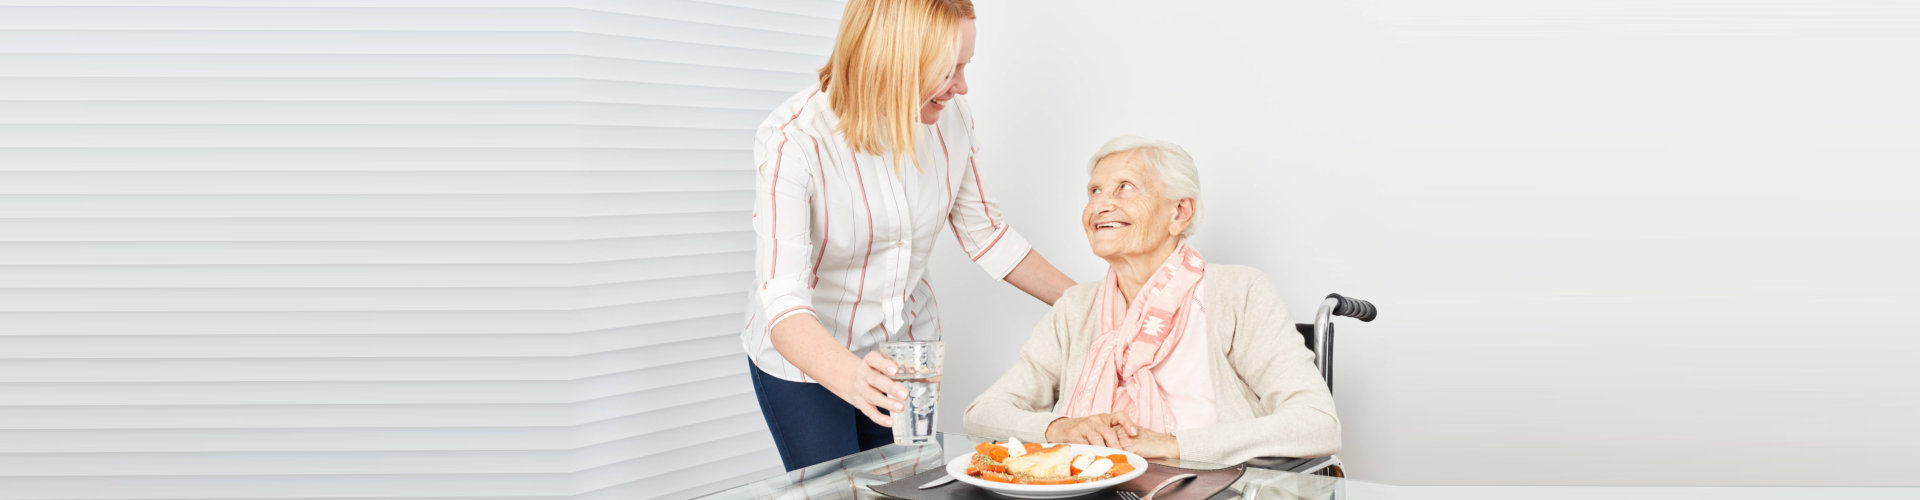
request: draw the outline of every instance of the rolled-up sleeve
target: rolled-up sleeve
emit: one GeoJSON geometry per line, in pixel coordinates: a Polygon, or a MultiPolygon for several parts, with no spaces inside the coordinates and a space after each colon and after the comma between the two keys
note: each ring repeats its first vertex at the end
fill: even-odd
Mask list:
{"type": "Polygon", "coordinates": [[[812,292],[808,284],[812,272],[808,260],[812,246],[811,230],[812,209],[810,201],[815,187],[813,160],[809,155],[810,147],[803,146],[809,138],[784,133],[762,134],[755,147],[757,169],[753,223],[756,240],[756,295],[760,314],[764,316],[769,329],[783,319],[796,314],[814,314],[812,292]]]}
{"type": "MultiPolygon", "coordinates": [[[[949,223],[963,251],[984,270],[996,279],[1004,279],[1024,258],[1033,247],[1008,224],[996,201],[988,192],[979,172],[977,147],[971,147],[967,161],[955,187],[954,204],[949,214],[949,223]]],[[[978,137],[972,133],[970,108],[962,107],[971,137],[978,137]]]]}

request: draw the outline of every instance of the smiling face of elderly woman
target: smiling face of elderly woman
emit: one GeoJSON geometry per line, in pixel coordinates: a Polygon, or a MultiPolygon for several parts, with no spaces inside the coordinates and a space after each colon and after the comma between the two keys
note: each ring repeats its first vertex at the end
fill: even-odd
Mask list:
{"type": "Polygon", "coordinates": [[[1168,198],[1165,185],[1143,151],[1137,150],[1107,155],[1096,163],[1086,189],[1088,199],[1082,215],[1083,228],[1094,253],[1109,262],[1137,257],[1169,254],[1177,245],[1179,238],[1193,220],[1194,200],[1190,198],[1177,200],[1168,198]]]}

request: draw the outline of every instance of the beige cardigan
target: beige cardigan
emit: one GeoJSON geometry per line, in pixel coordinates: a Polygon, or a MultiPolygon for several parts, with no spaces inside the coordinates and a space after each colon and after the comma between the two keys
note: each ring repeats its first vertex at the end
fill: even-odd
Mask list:
{"type": "MultiPolygon", "coordinates": [[[[1313,457],[1334,454],[1340,447],[1340,426],[1329,389],[1319,375],[1310,350],[1305,347],[1275,290],[1259,271],[1243,266],[1207,264],[1203,302],[1207,312],[1217,424],[1175,432],[1182,458],[1233,465],[1255,457],[1313,457]]],[[[967,434],[985,437],[1015,437],[1028,442],[1043,442],[1047,426],[1062,415],[1054,412],[1055,404],[1070,395],[1097,330],[1095,280],[1069,289],[1045,315],[1023,347],[1019,361],[967,408],[964,418],[967,434]]]]}

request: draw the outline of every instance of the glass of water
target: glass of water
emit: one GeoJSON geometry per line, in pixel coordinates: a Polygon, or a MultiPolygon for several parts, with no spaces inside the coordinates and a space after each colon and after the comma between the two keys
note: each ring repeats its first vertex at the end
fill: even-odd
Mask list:
{"type": "Polygon", "coordinates": [[[899,365],[899,371],[890,378],[906,387],[908,394],[905,412],[890,412],[893,418],[892,428],[896,445],[925,445],[934,441],[936,407],[944,358],[944,345],[941,340],[924,341],[884,342],[878,348],[899,365]]]}

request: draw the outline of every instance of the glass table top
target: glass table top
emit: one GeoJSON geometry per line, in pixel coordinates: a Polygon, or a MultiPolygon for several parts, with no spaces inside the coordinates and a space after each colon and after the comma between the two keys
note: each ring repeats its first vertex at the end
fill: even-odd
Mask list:
{"type": "MultiPolygon", "coordinates": [[[[701,498],[719,500],[745,499],[784,500],[818,500],[890,498],[872,491],[868,486],[887,483],[944,466],[950,459],[972,453],[974,444],[991,439],[941,432],[935,443],[921,446],[888,445],[715,493],[701,498]]],[[[1263,469],[1251,464],[1246,473],[1235,486],[1215,496],[1213,500],[1236,499],[1330,499],[1342,480],[1328,477],[1263,469]],[[1276,493],[1282,491],[1304,491],[1305,495],[1276,493]]],[[[1152,461],[1192,469],[1217,469],[1229,466],[1188,460],[1152,461]]]]}
{"type": "MultiPolygon", "coordinates": [[[[1266,469],[1253,462],[1237,483],[1208,500],[1329,500],[1353,498],[1359,500],[1465,500],[1604,499],[1633,498],[1637,500],[1723,499],[1786,500],[1834,499],[1907,500],[1920,499],[1920,488],[1838,487],[1651,487],[1629,486],[1402,486],[1266,469]]],[[[736,486],[700,498],[718,500],[820,500],[889,498],[868,488],[939,468],[952,458],[972,453],[974,444],[992,439],[941,432],[936,443],[922,446],[888,445],[813,466],[736,486]]],[[[1187,460],[1153,461],[1189,469],[1214,469],[1228,466],[1187,460]]]]}

